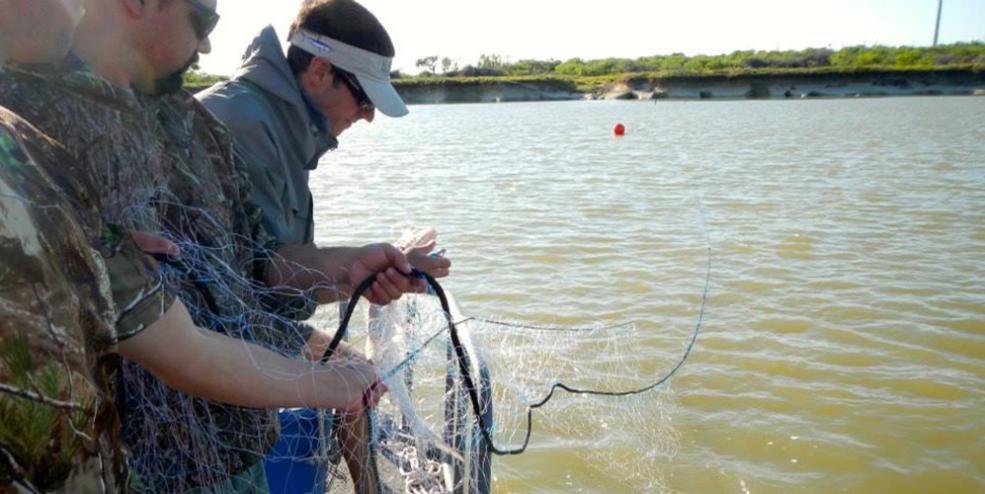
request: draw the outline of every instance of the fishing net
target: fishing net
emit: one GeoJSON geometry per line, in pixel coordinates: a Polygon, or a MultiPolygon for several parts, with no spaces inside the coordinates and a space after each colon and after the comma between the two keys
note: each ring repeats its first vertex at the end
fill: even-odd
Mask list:
{"type": "Polygon", "coordinates": [[[623,484],[630,490],[661,490],[657,464],[675,454],[676,436],[669,420],[674,401],[661,388],[686,360],[699,334],[710,278],[710,249],[705,245],[694,248],[697,258],[706,256],[688,279],[694,286],[694,296],[666,309],[691,320],[690,328],[659,328],[646,323],[596,324],[588,327],[540,326],[489,317],[468,317],[450,293],[406,296],[400,303],[370,308],[365,316],[367,355],[379,365],[390,391],[375,412],[373,436],[382,478],[397,492],[487,492],[491,481],[491,457],[498,455],[537,454],[537,432],[563,442],[572,455],[591,469],[618,470],[623,484]],[[669,348],[664,357],[654,358],[651,348],[669,348]]]}
{"type": "MultiPolygon", "coordinates": [[[[219,405],[173,391],[134,363],[125,364],[120,388],[125,434],[131,447],[135,490],[146,492],[184,492],[197,485],[204,492],[225,492],[234,473],[246,488],[257,480],[259,465],[264,466],[273,492],[353,492],[350,467],[362,469],[362,478],[375,478],[383,492],[433,493],[446,492],[481,493],[491,490],[494,456],[524,454],[539,462],[544,449],[537,437],[551,437],[553,451],[560,447],[588,469],[617,463],[622,481],[636,489],[657,490],[662,480],[653,474],[655,464],[673,454],[676,441],[669,417],[674,402],[664,391],[667,378],[684,362],[698,333],[708,287],[709,265],[699,264],[688,279],[695,295],[668,308],[691,320],[690,328],[669,328],[634,322],[580,327],[528,324],[491,315],[469,316],[441,286],[432,285],[427,294],[409,295],[385,308],[358,304],[347,326],[349,346],[362,352],[377,365],[389,390],[377,408],[364,417],[347,417],[329,410],[284,410],[279,413],[219,405]],[[640,348],[666,348],[659,358],[640,348]],[[299,490],[296,481],[310,486],[299,490]]],[[[230,262],[232,245],[262,253],[264,247],[228,235],[217,239],[168,237],[183,249],[179,260],[163,260],[162,269],[166,283],[181,294],[198,324],[290,358],[304,359],[301,349],[315,327],[334,335],[340,323],[339,307],[325,306],[304,326],[271,312],[265,300],[283,296],[255,283],[245,268],[230,262]]],[[[153,232],[191,231],[181,223],[209,221],[205,212],[164,201],[168,214],[146,215],[147,208],[132,207],[128,223],[153,232]],[[148,223],[162,216],[170,220],[148,229],[148,223]]],[[[696,256],[705,253],[705,246],[695,246],[696,256]]]]}
{"type": "MultiPolygon", "coordinates": [[[[117,386],[117,402],[121,417],[123,436],[129,447],[134,490],[138,492],[185,492],[197,486],[211,486],[205,490],[219,492],[232,476],[258,464],[277,435],[277,416],[270,411],[222,405],[174,391],[136,363],[124,362],[117,386]]],[[[152,199],[142,203],[127,198],[130,204],[116,220],[126,228],[159,234],[175,243],[182,251],[178,258],[160,258],[161,273],[166,287],[180,296],[197,325],[241,341],[247,350],[264,348],[295,359],[308,335],[286,316],[279,315],[266,306],[266,299],[280,295],[255,282],[251,267],[255,253],[264,252],[264,247],[234,232],[206,210],[187,206],[163,190],[133,194],[152,199]]],[[[290,376],[276,375],[254,361],[254,367],[268,376],[287,382],[290,376]]]]}

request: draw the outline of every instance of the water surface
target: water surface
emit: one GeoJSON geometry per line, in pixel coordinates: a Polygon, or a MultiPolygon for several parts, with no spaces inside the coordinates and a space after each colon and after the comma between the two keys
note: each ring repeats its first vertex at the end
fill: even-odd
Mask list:
{"type": "MultiPolygon", "coordinates": [[[[321,243],[360,243],[396,239],[405,227],[435,225],[456,266],[445,285],[458,296],[466,312],[535,324],[578,326],[635,321],[643,342],[615,357],[643,382],[673,365],[694,329],[702,295],[709,240],[712,251],[711,288],[696,352],[668,387],[646,396],[617,400],[565,397],[547,411],[552,418],[536,429],[529,453],[495,462],[496,492],[985,492],[985,118],[985,97],[846,100],[627,103],[605,102],[414,106],[408,118],[356,125],[313,174],[317,235],[321,243]],[[629,135],[614,139],[611,128],[624,122],[629,135]]],[[[564,367],[563,359],[595,359],[595,354],[563,355],[537,365],[564,367]]],[[[581,378],[606,383],[588,367],[581,378]]]]}

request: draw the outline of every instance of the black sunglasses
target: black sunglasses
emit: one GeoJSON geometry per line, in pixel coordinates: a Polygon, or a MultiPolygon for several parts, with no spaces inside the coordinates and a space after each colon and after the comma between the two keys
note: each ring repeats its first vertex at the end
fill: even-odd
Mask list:
{"type": "Polygon", "coordinates": [[[370,99],[358,81],[355,75],[347,71],[335,67],[334,69],[349,89],[354,97],[360,109],[367,112],[375,110],[375,107],[370,99]]]}
{"type": "Polygon", "coordinates": [[[204,4],[199,0],[186,0],[194,9],[190,14],[190,19],[193,29],[200,40],[206,39],[215,28],[221,16],[213,9],[204,4]]]}

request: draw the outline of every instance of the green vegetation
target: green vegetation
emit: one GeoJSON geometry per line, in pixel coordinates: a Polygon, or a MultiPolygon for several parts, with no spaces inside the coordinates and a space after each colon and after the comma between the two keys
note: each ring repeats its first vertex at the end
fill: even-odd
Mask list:
{"type": "MultiPolygon", "coordinates": [[[[29,399],[0,394],[0,451],[15,464],[0,460],[0,485],[21,476],[45,492],[61,487],[71,473],[76,457],[83,448],[85,435],[93,433],[89,427],[90,419],[86,413],[88,401],[77,410],[57,409],[29,399]],[[7,470],[14,465],[21,472],[7,470]]],[[[25,337],[16,336],[0,343],[0,368],[4,369],[6,384],[16,389],[24,390],[57,400],[66,401],[85,397],[86,387],[80,382],[72,383],[61,362],[47,361],[39,366],[25,337]]],[[[75,376],[76,381],[82,376],[75,376]]]]}
{"type": "Polygon", "coordinates": [[[195,89],[203,89],[228,79],[227,77],[205,73],[195,67],[184,74],[184,82],[187,87],[195,89]]]}
{"type": "MultiPolygon", "coordinates": [[[[832,50],[827,48],[780,51],[737,51],[730,54],[688,56],[681,54],[648,56],[635,59],[613,58],[594,60],[571,59],[563,62],[556,60],[522,60],[510,63],[498,55],[482,55],[477,64],[459,69],[443,58],[441,80],[482,77],[556,77],[560,79],[575,80],[579,87],[636,76],[661,77],[689,77],[784,74],[789,75],[851,73],[875,71],[930,71],[946,69],[973,70],[985,70],[985,42],[971,42],[933,47],[914,47],[858,46],[832,50]]],[[[421,75],[401,78],[435,80],[438,55],[418,60],[418,67],[425,70],[421,75]]]]}
{"type": "Polygon", "coordinates": [[[414,87],[440,85],[464,86],[506,82],[513,83],[555,83],[559,85],[571,85],[571,78],[552,74],[542,75],[498,76],[440,76],[424,75],[408,77],[404,76],[394,80],[394,84],[398,86],[414,87]]]}
{"type": "MultiPolygon", "coordinates": [[[[394,72],[396,86],[459,85],[473,85],[497,83],[554,83],[560,88],[571,88],[586,93],[599,86],[635,78],[662,79],[722,77],[763,77],[782,76],[805,77],[880,72],[985,71],[985,43],[977,41],[932,47],[855,46],[834,50],[823,48],[780,51],[737,51],[730,54],[686,56],[682,54],[658,55],[634,59],[614,58],[591,60],[573,59],[562,62],[558,60],[522,60],[510,62],[500,55],[482,54],[476,64],[461,67],[451,59],[434,55],[418,59],[415,64],[423,71],[419,75],[409,76],[394,72]]],[[[193,89],[203,89],[227,78],[204,73],[195,67],[185,75],[186,85],[193,89]]]]}

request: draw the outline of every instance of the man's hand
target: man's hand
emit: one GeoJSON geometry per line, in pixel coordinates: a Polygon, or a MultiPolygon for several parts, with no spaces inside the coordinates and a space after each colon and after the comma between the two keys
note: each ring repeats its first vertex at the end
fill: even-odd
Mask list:
{"type": "Polygon", "coordinates": [[[346,388],[346,405],[343,409],[348,413],[359,413],[368,408],[374,408],[388,389],[384,383],[379,379],[379,372],[375,365],[365,360],[354,359],[343,361],[336,361],[331,365],[339,375],[340,381],[346,388]]]}
{"type": "MultiPolygon", "coordinates": [[[[140,251],[151,256],[160,255],[174,257],[180,256],[181,252],[178,245],[161,236],[144,232],[134,231],[129,234],[134,243],[140,251]]],[[[156,266],[156,260],[152,260],[153,264],[156,266]]]]}
{"type": "Polygon", "coordinates": [[[397,246],[403,253],[413,267],[435,278],[442,278],[448,276],[450,269],[451,261],[443,256],[442,252],[431,254],[436,245],[436,231],[432,226],[412,232],[397,241],[397,246]]]}
{"type": "Polygon", "coordinates": [[[380,380],[377,380],[363,393],[362,404],[364,408],[371,409],[375,408],[384,395],[388,391],[388,387],[380,380]]]}
{"type": "Polygon", "coordinates": [[[379,305],[386,305],[400,298],[404,293],[413,292],[422,292],[426,287],[425,281],[416,277],[411,274],[412,268],[405,255],[392,245],[388,244],[371,244],[352,251],[352,262],[348,271],[348,281],[353,290],[372,274],[377,273],[376,279],[364,295],[371,303],[379,305]]]}
{"type": "Polygon", "coordinates": [[[443,278],[449,275],[451,265],[451,261],[447,258],[443,256],[443,252],[436,253],[432,253],[436,243],[432,242],[426,245],[411,248],[403,252],[412,266],[420,271],[424,272],[435,278],[443,278]]]}
{"type": "MultiPolygon", "coordinates": [[[[375,305],[386,305],[409,292],[423,292],[427,286],[425,281],[411,274],[413,268],[406,255],[393,245],[380,243],[357,248],[349,247],[318,247],[312,244],[304,245],[285,245],[280,247],[268,266],[265,274],[268,287],[287,287],[303,291],[316,289],[319,303],[331,303],[339,300],[373,274],[377,274],[376,280],[363,295],[375,305]]],[[[433,241],[417,245],[408,248],[420,270],[436,277],[446,276],[451,262],[438,256],[426,255],[434,246],[433,241]]]]}

